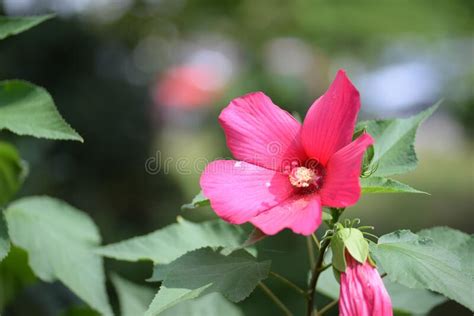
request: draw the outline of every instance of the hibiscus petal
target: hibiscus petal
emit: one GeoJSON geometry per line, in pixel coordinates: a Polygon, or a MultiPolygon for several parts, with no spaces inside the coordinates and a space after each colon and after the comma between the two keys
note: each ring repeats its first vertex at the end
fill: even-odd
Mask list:
{"type": "Polygon", "coordinates": [[[393,316],[392,306],[390,297],[377,270],[367,262],[361,264],[355,260],[346,252],[346,257],[347,267],[345,272],[341,273],[339,310],[341,316],[393,316]]]}
{"type": "Polygon", "coordinates": [[[307,155],[325,165],[332,155],[340,149],[350,143],[354,130],[357,117],[360,107],[360,102],[359,93],[350,81],[343,70],[339,70],[335,79],[325,94],[315,101],[309,110],[304,121],[302,131],[302,142],[307,155]]]}
{"type": "Polygon", "coordinates": [[[321,223],[322,217],[322,211],[320,199],[317,195],[303,196],[293,195],[282,203],[258,215],[249,221],[257,227],[267,235],[274,235],[286,228],[290,228],[293,232],[304,235],[310,235],[318,228],[321,223]]]}
{"type": "Polygon", "coordinates": [[[294,119],[291,115],[274,104],[271,99],[261,92],[255,92],[235,99],[223,110],[219,117],[219,121],[225,132],[228,147],[236,159],[274,170],[282,171],[282,164],[295,160],[302,162],[307,158],[300,142],[301,124],[294,119]]]}
{"type": "Polygon", "coordinates": [[[200,180],[200,184],[204,194],[210,200],[212,208],[220,217],[229,222],[236,224],[242,224],[259,213],[272,207],[284,201],[294,192],[288,180],[288,176],[274,171],[244,162],[232,160],[218,160],[209,164],[204,171],[200,180]]]}
{"type": "Polygon", "coordinates": [[[359,200],[361,190],[359,180],[362,164],[363,155],[367,147],[373,143],[373,139],[369,134],[365,133],[349,144],[334,154],[329,161],[326,167],[326,173],[322,187],[320,191],[321,198],[323,206],[338,207],[346,207],[354,204],[359,200]]]}

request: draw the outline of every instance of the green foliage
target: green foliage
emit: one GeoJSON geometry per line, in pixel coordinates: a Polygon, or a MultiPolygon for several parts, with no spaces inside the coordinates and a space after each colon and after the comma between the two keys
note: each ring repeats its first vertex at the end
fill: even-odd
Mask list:
{"type": "MultiPolygon", "coordinates": [[[[380,237],[378,244],[371,247],[371,251],[375,256],[377,263],[381,265],[391,280],[411,288],[428,289],[442,294],[460,303],[473,310],[474,306],[472,299],[474,295],[472,285],[473,275],[462,268],[472,263],[468,256],[459,257],[450,248],[446,248],[429,238],[417,235],[407,230],[402,230],[380,237]]],[[[448,240],[459,241],[457,233],[443,231],[444,237],[451,236],[448,240]]],[[[434,231],[429,233],[438,235],[439,231],[434,231]]],[[[468,252],[468,248],[463,250],[468,252]]]]}
{"type": "Polygon", "coordinates": [[[160,289],[154,299],[145,315],[157,315],[163,311],[181,302],[202,296],[209,293],[216,292],[221,293],[230,300],[234,302],[238,302],[248,297],[260,281],[266,278],[270,270],[270,261],[259,262],[254,257],[244,250],[239,250],[227,256],[220,253],[209,248],[203,248],[188,253],[177,259],[167,266],[165,273],[161,272],[159,273],[164,279],[160,289]]]}
{"type": "Polygon", "coordinates": [[[8,234],[8,231],[3,212],[0,209],[0,262],[7,256],[10,250],[10,242],[8,234]]]}
{"type": "Polygon", "coordinates": [[[10,17],[0,16],[0,40],[5,39],[6,37],[18,34],[31,28],[53,17],[53,15],[43,15],[41,16],[19,17],[10,17]]]}
{"type": "Polygon", "coordinates": [[[353,258],[357,260],[358,262],[363,263],[367,260],[369,249],[368,243],[365,239],[361,231],[357,229],[353,228],[342,228],[337,230],[331,240],[332,260],[333,267],[342,272],[346,270],[345,250],[347,250],[353,258]]]}
{"type": "MultiPolygon", "coordinates": [[[[162,316],[174,316],[178,315],[195,316],[219,316],[223,315],[230,316],[244,316],[239,308],[229,302],[221,295],[217,293],[212,293],[199,298],[183,302],[161,313],[162,316]]],[[[116,275],[112,275],[112,281],[117,291],[122,316],[129,316],[144,315],[155,294],[153,290],[147,287],[130,282],[116,275]]]]}
{"type": "Polygon", "coordinates": [[[150,260],[156,263],[168,263],[189,251],[204,247],[223,247],[234,248],[238,247],[245,241],[246,235],[244,231],[241,227],[229,224],[219,220],[197,223],[190,222],[178,217],[178,222],[144,236],[135,237],[118,243],[112,244],[100,248],[96,251],[103,256],[126,261],[150,260]]]}
{"type": "Polygon", "coordinates": [[[374,155],[370,165],[375,171],[372,175],[381,177],[409,172],[416,168],[418,160],[414,148],[414,143],[417,130],[420,124],[434,112],[439,107],[440,101],[426,110],[414,116],[404,119],[376,120],[367,121],[359,123],[357,129],[365,128],[368,133],[374,138],[374,155]]]}
{"type": "Polygon", "coordinates": [[[218,293],[213,293],[191,300],[179,303],[179,304],[159,314],[162,316],[174,316],[178,315],[195,316],[243,316],[243,312],[234,304],[230,303],[225,297],[218,293]]]}
{"type": "Polygon", "coordinates": [[[18,191],[26,175],[27,171],[26,164],[22,162],[22,161],[15,147],[5,142],[0,142],[0,206],[6,204],[14,195],[18,191]]]}
{"type": "Polygon", "coordinates": [[[210,201],[204,195],[202,191],[200,191],[193,199],[190,203],[182,205],[181,208],[183,210],[191,210],[202,207],[211,205],[210,204],[210,201]]]}
{"type": "Polygon", "coordinates": [[[61,201],[48,197],[29,197],[21,199],[10,204],[5,213],[11,240],[13,244],[26,250],[29,256],[29,264],[36,275],[41,279],[48,282],[58,280],[62,282],[88,304],[99,311],[104,315],[112,315],[105,288],[105,281],[102,258],[94,253],[93,249],[100,244],[101,239],[97,228],[91,219],[84,213],[61,201]]]}
{"type": "Polygon", "coordinates": [[[415,193],[428,194],[428,193],[415,189],[406,184],[400,182],[389,178],[373,176],[366,178],[361,178],[360,182],[363,193],[415,193]]]}
{"type": "Polygon", "coordinates": [[[83,141],[82,137],[67,124],[57,110],[52,98],[47,91],[28,82],[18,80],[0,81],[0,130],[6,129],[19,135],[27,135],[42,138],[61,140],[70,140],[83,141]]]}
{"type": "MultiPolygon", "coordinates": [[[[423,289],[412,289],[399,284],[394,283],[386,278],[384,280],[384,284],[391,298],[395,316],[396,315],[425,315],[436,306],[446,301],[444,297],[423,289]]],[[[320,276],[317,288],[317,291],[332,299],[337,299],[339,296],[339,285],[333,274],[330,270],[325,270],[320,276]]]]}
{"type": "Polygon", "coordinates": [[[458,230],[447,227],[434,227],[429,229],[424,229],[417,233],[420,236],[431,238],[435,243],[445,249],[449,249],[455,256],[461,260],[462,269],[474,276],[474,265],[472,261],[474,254],[474,236],[465,233],[458,230]]]}
{"type": "Polygon", "coordinates": [[[146,312],[147,308],[153,299],[154,295],[154,291],[150,288],[143,286],[138,285],[127,280],[115,274],[114,273],[111,277],[112,282],[116,290],[118,296],[121,314],[123,316],[131,316],[142,315],[146,312]]]}
{"type": "Polygon", "coordinates": [[[17,295],[23,288],[36,282],[36,278],[28,265],[28,256],[26,252],[16,247],[12,247],[7,257],[0,264],[0,313],[10,301],[14,300],[17,295]]]}
{"type": "Polygon", "coordinates": [[[74,306],[59,314],[61,315],[59,316],[100,316],[100,314],[96,311],[91,309],[84,306],[74,306]]]}
{"type": "Polygon", "coordinates": [[[445,297],[434,293],[424,289],[412,289],[397,283],[394,283],[385,277],[384,284],[391,298],[395,314],[399,314],[403,313],[403,315],[409,314],[414,315],[426,315],[435,307],[447,301],[445,297]]]}

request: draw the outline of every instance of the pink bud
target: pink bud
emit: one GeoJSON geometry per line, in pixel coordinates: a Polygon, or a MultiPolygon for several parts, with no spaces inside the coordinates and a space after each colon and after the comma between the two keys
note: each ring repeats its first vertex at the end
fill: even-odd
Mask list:
{"type": "Polygon", "coordinates": [[[382,280],[377,270],[367,261],[362,264],[357,261],[346,251],[346,258],[347,266],[345,272],[341,273],[340,280],[340,293],[339,306],[340,316],[393,316],[391,300],[385,288],[382,280]]]}

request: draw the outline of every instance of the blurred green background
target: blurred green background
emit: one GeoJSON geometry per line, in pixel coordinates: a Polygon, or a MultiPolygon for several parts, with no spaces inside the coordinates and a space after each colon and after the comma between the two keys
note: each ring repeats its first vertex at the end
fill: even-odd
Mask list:
{"type": "MultiPolygon", "coordinates": [[[[207,161],[230,155],[226,148],[224,135],[217,122],[218,113],[232,98],[261,89],[277,104],[304,117],[309,105],[323,93],[339,68],[344,68],[361,93],[363,108],[359,119],[409,116],[444,98],[443,106],[420,129],[416,144],[420,162],[418,170],[399,179],[432,195],[364,195],[358,205],[345,211],[347,216],[361,218],[363,224],[374,224],[379,235],[401,228],[418,229],[444,224],[473,234],[474,156],[474,1],[374,1],[166,0],[2,0],[0,9],[4,15],[28,15],[55,12],[57,17],[26,33],[0,42],[0,78],[21,78],[45,87],[52,95],[61,113],[85,139],[85,144],[46,141],[1,134],[18,146],[23,158],[29,162],[30,174],[20,195],[45,194],[60,198],[89,213],[99,225],[105,244],[150,232],[173,222],[178,215],[194,217],[180,211],[180,205],[189,201],[199,190],[199,176],[207,161]]],[[[57,315],[79,301],[61,285],[38,283],[25,272],[23,280],[31,285],[18,289],[18,295],[5,306],[4,315],[57,315]]],[[[304,238],[286,232],[262,242],[260,254],[272,259],[274,268],[304,286],[308,265],[304,238]]],[[[108,269],[140,283],[150,275],[151,263],[122,263],[106,260],[108,269]]],[[[247,315],[278,315],[279,311],[258,291],[241,305],[247,315]]],[[[303,301],[277,283],[268,283],[295,312],[303,313],[303,301]]],[[[451,302],[436,308],[431,315],[471,315],[465,308],[451,302]]],[[[25,264],[24,254],[17,252],[13,265],[25,264]]],[[[319,294],[318,303],[327,300],[319,294]]]]}

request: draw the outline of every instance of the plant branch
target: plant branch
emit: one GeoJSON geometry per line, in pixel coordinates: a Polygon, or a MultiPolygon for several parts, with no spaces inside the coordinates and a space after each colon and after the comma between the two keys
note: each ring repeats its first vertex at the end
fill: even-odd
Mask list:
{"type": "Polygon", "coordinates": [[[339,299],[336,299],[329,303],[320,310],[317,314],[317,316],[321,316],[328,311],[338,303],[339,299]]]}
{"type": "Polygon", "coordinates": [[[314,307],[314,297],[316,285],[319,277],[321,273],[326,267],[323,267],[323,261],[325,252],[331,242],[328,240],[326,240],[322,243],[317,262],[312,272],[312,274],[308,290],[307,312],[307,316],[312,316],[314,307]]]}
{"type": "Polygon", "coordinates": [[[284,283],[293,289],[297,292],[305,297],[307,296],[307,295],[306,291],[305,291],[297,285],[283,276],[279,274],[272,271],[270,273],[271,277],[272,276],[284,283]]]}
{"type": "Polygon", "coordinates": [[[258,285],[267,296],[283,311],[286,316],[293,316],[293,314],[291,312],[281,300],[265,285],[261,282],[259,282],[258,285]]]}
{"type": "Polygon", "coordinates": [[[308,252],[310,267],[310,269],[313,269],[315,265],[315,258],[314,249],[312,243],[311,237],[307,236],[306,239],[307,248],[308,252]]]}

